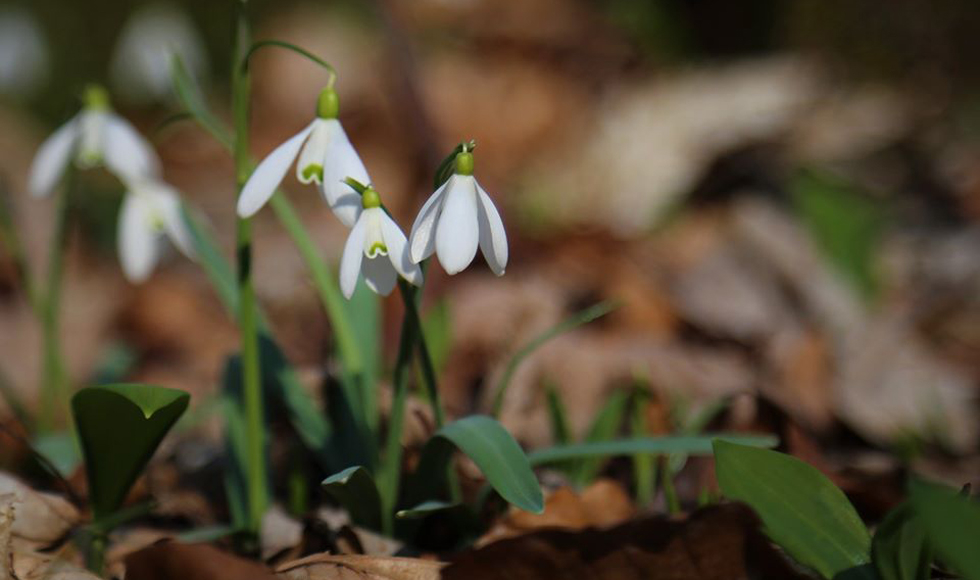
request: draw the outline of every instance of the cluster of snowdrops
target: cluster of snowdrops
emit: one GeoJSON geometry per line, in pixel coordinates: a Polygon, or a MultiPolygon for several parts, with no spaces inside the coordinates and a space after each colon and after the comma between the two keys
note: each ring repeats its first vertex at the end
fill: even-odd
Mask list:
{"type": "MultiPolygon", "coordinates": [[[[465,143],[454,159],[454,174],[428,198],[418,214],[408,238],[383,207],[379,193],[372,187],[368,171],[348,138],[338,118],[340,100],[334,87],[323,88],[316,103],[316,119],[275,149],[256,167],[238,197],[237,212],[242,219],[252,216],[268,202],[294,162],[298,181],[316,186],[336,217],[351,230],[343,251],[340,268],[340,287],[349,300],[360,276],[375,293],[389,295],[400,276],[418,287],[424,278],[419,264],[434,253],[445,270],[454,275],[467,267],[480,249],[494,274],[503,275],[508,259],[508,245],[502,221],[493,202],[473,176],[474,160],[472,149],[465,143]]],[[[47,197],[57,186],[70,162],[83,169],[102,165],[125,185],[126,192],[118,222],[118,250],[123,272],[132,283],[146,281],[159,260],[166,237],[185,255],[194,258],[194,243],[183,215],[178,192],[161,178],[161,162],[149,142],[124,118],[112,111],[106,90],[92,85],[83,92],[83,110],[55,131],[39,148],[31,168],[29,187],[33,197],[47,197]]]]}

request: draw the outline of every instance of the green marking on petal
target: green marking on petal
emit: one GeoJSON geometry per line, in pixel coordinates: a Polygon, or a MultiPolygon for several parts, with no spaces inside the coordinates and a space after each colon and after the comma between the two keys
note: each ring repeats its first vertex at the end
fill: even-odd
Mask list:
{"type": "Polygon", "coordinates": [[[308,181],[312,180],[321,183],[323,178],[323,167],[319,164],[308,164],[302,171],[302,177],[308,181]]]}
{"type": "Polygon", "coordinates": [[[368,250],[366,254],[370,258],[374,258],[380,255],[387,255],[388,251],[386,245],[382,242],[375,242],[368,250]]]}

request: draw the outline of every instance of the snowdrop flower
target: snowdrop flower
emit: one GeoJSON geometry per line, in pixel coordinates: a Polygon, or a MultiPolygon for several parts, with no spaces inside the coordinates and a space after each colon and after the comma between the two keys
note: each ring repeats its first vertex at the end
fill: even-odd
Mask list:
{"type": "Polygon", "coordinates": [[[30,169],[29,188],[32,195],[39,197],[48,195],[56,186],[69,162],[74,155],[75,164],[82,168],[89,168],[103,164],[122,181],[126,181],[158,176],[160,163],[158,157],[148,142],[125,120],[110,109],[108,96],[105,90],[98,86],[89,86],[83,96],[84,105],[82,111],[55,131],[40,147],[30,169]]]}
{"type": "Polygon", "coordinates": [[[504,274],[508,258],[508,248],[506,235],[501,218],[492,201],[473,176],[474,155],[464,146],[463,151],[456,155],[455,172],[424,204],[412,228],[410,236],[410,255],[413,262],[418,263],[436,253],[440,263],[451,276],[461,271],[471,263],[479,246],[492,271],[499,277],[504,274]]]}
{"type": "Polygon", "coordinates": [[[361,211],[361,201],[357,193],[344,183],[345,178],[350,177],[362,183],[370,183],[366,169],[350,142],[338,119],[339,103],[336,91],[329,86],[320,93],[317,105],[317,118],[304,129],[278,147],[259,164],[244,187],[238,201],[237,214],[244,219],[254,214],[267,202],[295,159],[299,157],[296,167],[298,180],[305,184],[316,183],[336,216],[348,227],[353,226],[361,211]]]}
{"type": "Polygon", "coordinates": [[[165,100],[172,97],[171,63],[173,55],[178,55],[193,78],[202,79],[207,78],[208,68],[207,55],[201,38],[187,14],[173,3],[159,3],[146,6],[135,11],[125,25],[115,48],[110,66],[110,77],[114,92],[134,102],[146,102],[165,100]]]}
{"type": "Polygon", "coordinates": [[[139,283],[147,279],[152,272],[161,255],[164,239],[168,238],[182,253],[191,258],[195,257],[193,241],[182,215],[180,198],[176,190],[169,185],[153,179],[140,179],[129,182],[119,218],[117,238],[119,258],[126,278],[133,283],[139,283]]]}
{"type": "Polygon", "coordinates": [[[369,185],[364,191],[361,201],[363,209],[357,217],[344,248],[340,268],[340,285],[344,296],[350,299],[355,289],[359,274],[363,273],[367,286],[376,293],[386,296],[392,292],[399,274],[413,285],[421,285],[423,276],[420,267],[409,259],[405,235],[394,221],[382,210],[379,194],[369,185]]]}
{"type": "Polygon", "coordinates": [[[24,97],[33,93],[47,80],[49,63],[49,57],[47,44],[37,23],[30,13],[18,8],[6,7],[0,10],[0,92],[17,97],[24,97]]]}

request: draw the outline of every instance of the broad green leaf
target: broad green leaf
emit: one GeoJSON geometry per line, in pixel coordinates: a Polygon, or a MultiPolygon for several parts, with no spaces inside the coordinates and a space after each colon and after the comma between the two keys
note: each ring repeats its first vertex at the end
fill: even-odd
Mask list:
{"type": "Polygon", "coordinates": [[[72,399],[72,410],[86,465],[90,500],[96,519],[110,515],[120,506],[130,488],[145,467],[163,438],[187,407],[190,395],[180,390],[141,384],[116,384],[81,389],[72,399]]]}
{"type": "Polygon", "coordinates": [[[928,580],[930,576],[930,567],[932,559],[931,548],[927,540],[925,530],[910,504],[906,502],[891,510],[878,527],[872,541],[872,559],[881,580],[928,580]]]}
{"type": "MultiPolygon", "coordinates": [[[[630,395],[624,391],[615,391],[595,418],[585,438],[584,444],[597,443],[612,440],[618,436],[622,427],[628,410],[630,395]]],[[[584,486],[596,478],[603,465],[605,458],[601,456],[586,456],[577,461],[570,471],[570,478],[577,486],[584,486]]]]}
{"type": "Polygon", "coordinates": [[[422,519],[436,513],[441,513],[462,508],[462,504],[457,503],[445,502],[438,500],[428,500],[411,508],[403,509],[396,512],[396,518],[401,519],[422,519]]]}
{"type": "Polygon", "coordinates": [[[500,423],[487,416],[474,415],[447,424],[435,434],[425,446],[418,466],[407,491],[409,505],[416,505],[444,490],[447,471],[454,447],[466,454],[480,468],[490,485],[507,501],[519,508],[534,513],[541,513],[544,507],[542,492],[526,456],[518,444],[500,423]]]}
{"type": "Polygon", "coordinates": [[[339,503],[347,510],[353,521],[359,525],[376,530],[381,529],[381,499],[375,482],[368,470],[360,466],[355,466],[346,469],[329,477],[322,482],[324,489],[339,503]]]}
{"type": "Polygon", "coordinates": [[[529,460],[533,466],[537,466],[571,459],[635,455],[639,453],[658,454],[686,453],[693,455],[712,455],[712,441],[721,440],[756,447],[773,447],[779,442],[776,437],[764,435],[706,434],[699,436],[673,436],[621,439],[552,447],[533,451],[528,454],[529,460]]]}
{"type": "Polygon", "coordinates": [[[831,579],[842,573],[854,578],[875,579],[870,563],[871,539],[865,526],[843,492],[815,468],[791,456],[773,451],[716,440],[714,446],[717,479],[723,493],[730,499],[747,503],[760,517],[770,538],[782,547],[799,562],[814,569],[825,578],[831,579]]]}
{"type": "Polygon", "coordinates": [[[980,580],[980,503],[957,493],[951,489],[925,482],[913,482],[911,489],[911,502],[916,514],[922,522],[931,545],[939,557],[969,580],[980,580]]]}
{"type": "Polygon", "coordinates": [[[618,304],[610,302],[601,302],[572,315],[538,335],[517,351],[510,359],[501,378],[497,384],[494,392],[493,415],[498,417],[507,388],[514,373],[522,362],[537,349],[555,337],[602,317],[616,309],[618,304]]]}

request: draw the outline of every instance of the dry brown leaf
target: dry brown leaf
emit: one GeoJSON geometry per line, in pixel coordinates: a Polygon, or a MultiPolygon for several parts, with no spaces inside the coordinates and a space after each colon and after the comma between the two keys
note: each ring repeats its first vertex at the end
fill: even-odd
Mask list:
{"type": "Polygon", "coordinates": [[[12,475],[0,471],[0,494],[10,494],[14,512],[14,519],[11,530],[12,536],[32,547],[41,547],[48,546],[64,536],[72,527],[80,521],[80,514],[74,506],[62,497],[53,494],[37,492],[12,475]]]}
{"type": "Polygon", "coordinates": [[[384,557],[349,555],[316,554],[281,565],[276,570],[276,576],[282,580],[436,580],[440,578],[440,570],[444,567],[444,563],[428,560],[394,557],[384,557]]]}
{"type": "Polygon", "coordinates": [[[125,558],[126,580],[273,580],[276,578],[268,568],[253,561],[238,557],[207,544],[184,544],[173,542],[162,542],[130,554],[125,558]]]}
{"type": "Polygon", "coordinates": [[[580,530],[589,527],[606,527],[623,522],[634,515],[635,508],[631,499],[618,483],[607,479],[599,479],[579,494],[568,487],[562,487],[550,494],[546,499],[544,513],[536,514],[513,508],[490,529],[475,545],[480,546],[540,529],[555,529],[580,530]]]}
{"type": "Polygon", "coordinates": [[[591,580],[735,580],[754,578],[790,580],[808,578],[793,570],[772,546],[760,530],[758,520],[748,507],[738,504],[729,504],[700,510],[682,522],[661,518],[638,519],[608,530],[564,531],[560,530],[542,531],[502,541],[462,554],[443,571],[443,578],[449,580],[555,580],[587,578],[591,580]]]}

